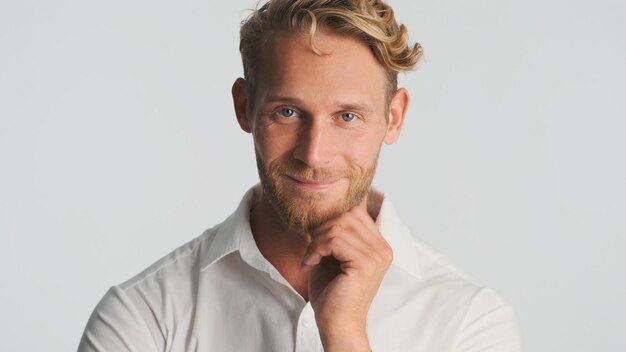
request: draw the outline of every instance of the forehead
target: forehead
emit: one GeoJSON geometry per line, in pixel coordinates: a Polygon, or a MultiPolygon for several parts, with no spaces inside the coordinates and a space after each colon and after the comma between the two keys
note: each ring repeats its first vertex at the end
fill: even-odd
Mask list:
{"type": "Polygon", "coordinates": [[[385,71],[376,59],[369,48],[362,43],[352,38],[335,34],[324,29],[318,29],[314,41],[320,52],[316,53],[311,46],[309,36],[280,33],[275,33],[264,48],[261,57],[262,62],[257,75],[256,89],[257,101],[261,102],[268,96],[291,96],[303,101],[315,99],[317,104],[334,101],[365,100],[375,108],[383,109],[385,101],[386,83],[385,71]]]}

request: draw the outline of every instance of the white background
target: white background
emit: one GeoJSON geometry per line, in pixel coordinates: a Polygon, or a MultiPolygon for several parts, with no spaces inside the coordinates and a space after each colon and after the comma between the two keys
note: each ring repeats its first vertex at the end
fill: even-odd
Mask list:
{"type": "MultiPolygon", "coordinates": [[[[236,126],[230,98],[230,84],[242,73],[238,51],[238,25],[255,1],[78,1],[0,1],[0,337],[3,351],[75,351],[90,313],[109,287],[122,282],[231,214],[246,189],[257,181],[251,138],[236,126]]],[[[497,290],[515,306],[523,330],[525,351],[625,351],[626,303],[626,219],[626,2],[615,0],[577,1],[551,0],[397,1],[392,1],[399,19],[425,48],[425,60],[417,71],[399,77],[413,98],[403,136],[396,145],[384,147],[375,184],[391,198],[415,236],[444,253],[471,274],[497,290]]]]}

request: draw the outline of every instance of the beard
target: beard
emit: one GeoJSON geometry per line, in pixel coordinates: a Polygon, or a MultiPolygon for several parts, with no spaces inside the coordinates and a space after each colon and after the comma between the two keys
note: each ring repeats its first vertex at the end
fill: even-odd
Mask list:
{"type": "Polygon", "coordinates": [[[283,161],[278,160],[265,165],[257,153],[256,158],[258,171],[264,194],[270,204],[283,223],[291,230],[306,233],[311,233],[313,229],[327,221],[338,216],[359,204],[369,192],[376,169],[380,149],[371,165],[365,170],[353,166],[343,170],[314,169],[295,159],[291,159],[283,161]],[[314,192],[311,193],[300,191],[287,180],[287,176],[311,182],[329,182],[345,178],[348,182],[348,187],[343,196],[333,204],[323,209],[320,202],[326,195],[314,192]]]}

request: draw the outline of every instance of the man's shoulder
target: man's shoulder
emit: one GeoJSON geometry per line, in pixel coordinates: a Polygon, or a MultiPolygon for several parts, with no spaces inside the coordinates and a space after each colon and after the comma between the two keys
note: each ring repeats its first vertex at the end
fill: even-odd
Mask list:
{"type": "Polygon", "coordinates": [[[419,238],[413,237],[412,247],[411,250],[415,253],[416,261],[415,263],[418,268],[419,278],[410,278],[406,275],[404,280],[408,280],[413,283],[408,286],[419,291],[419,294],[431,295],[435,299],[442,301],[454,302],[461,306],[465,306],[471,303],[478,295],[489,299],[494,306],[508,305],[506,300],[484,282],[458,265],[455,261],[437,249],[431,246],[419,238]]]}
{"type": "Polygon", "coordinates": [[[198,236],[183,244],[154,262],[139,273],[111,288],[129,297],[135,302],[160,302],[172,298],[184,301],[195,294],[204,272],[207,267],[232,252],[238,249],[239,241],[242,233],[246,227],[246,216],[245,212],[247,196],[245,196],[236,211],[219,223],[208,229],[198,236]]]}
{"type": "MultiPolygon", "coordinates": [[[[404,223],[392,202],[386,196],[378,215],[377,222],[381,232],[392,248],[394,253],[394,259],[393,263],[419,281],[420,285],[429,284],[438,285],[436,287],[456,285],[458,290],[461,286],[471,291],[486,286],[460,267],[446,255],[428,244],[424,238],[418,236],[404,223]]],[[[407,281],[412,281],[408,276],[407,281]]]]}
{"type": "MultiPolygon", "coordinates": [[[[416,263],[419,269],[419,277],[403,274],[399,276],[398,271],[394,271],[390,281],[393,286],[388,289],[386,298],[395,297],[388,293],[396,293],[405,300],[399,300],[403,310],[410,314],[428,314],[431,322],[438,322],[455,331],[461,331],[470,323],[475,322],[481,328],[490,321],[501,318],[509,324],[512,332],[514,328],[515,315],[510,303],[498,292],[481,280],[469,273],[458,265],[449,257],[418,238],[414,238],[411,248],[417,258],[416,263]]],[[[382,310],[387,309],[393,299],[384,301],[382,310]]]]}
{"type": "Polygon", "coordinates": [[[420,271],[423,278],[429,280],[454,280],[465,283],[472,286],[484,286],[484,283],[460,267],[449,257],[425,242],[415,238],[415,250],[417,254],[420,271]]]}
{"type": "Polygon", "coordinates": [[[203,257],[222,224],[218,224],[172,251],[129,279],[117,285],[112,285],[99,302],[90,317],[79,347],[79,351],[91,351],[93,346],[106,343],[112,350],[127,350],[131,344],[139,350],[162,350],[165,342],[151,338],[164,333],[163,321],[175,321],[176,317],[193,305],[192,301],[194,286],[197,282],[203,257]]]}
{"type": "Polygon", "coordinates": [[[202,234],[183,244],[159,259],[137,274],[116,286],[125,291],[129,290],[139,285],[176,285],[189,280],[199,268],[206,253],[221,225],[220,223],[202,232],[202,234]]]}
{"type": "Polygon", "coordinates": [[[418,287],[425,292],[430,292],[438,302],[448,304],[458,310],[467,310],[471,307],[477,308],[483,311],[487,311],[504,307],[509,307],[510,303],[502,296],[488,285],[459,266],[445,254],[416,238],[414,243],[421,275],[418,287]]]}

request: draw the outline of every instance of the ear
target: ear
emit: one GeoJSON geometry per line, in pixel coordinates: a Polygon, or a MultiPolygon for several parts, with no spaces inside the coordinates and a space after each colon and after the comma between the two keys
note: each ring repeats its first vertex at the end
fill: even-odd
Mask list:
{"type": "Polygon", "coordinates": [[[404,88],[399,88],[396,92],[390,103],[388,115],[388,119],[387,130],[383,141],[387,144],[393,144],[399,137],[404,121],[407,109],[409,105],[410,99],[408,91],[404,88]]]}
{"type": "Polygon", "coordinates": [[[248,109],[248,98],[246,85],[246,81],[242,78],[238,78],[234,83],[231,90],[235,112],[238,122],[242,130],[248,133],[251,133],[250,121],[250,117],[248,109]]]}

